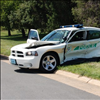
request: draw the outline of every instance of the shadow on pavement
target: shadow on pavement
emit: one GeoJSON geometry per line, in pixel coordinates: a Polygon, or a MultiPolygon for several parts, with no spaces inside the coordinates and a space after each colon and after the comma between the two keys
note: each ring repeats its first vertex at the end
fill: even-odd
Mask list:
{"type": "Polygon", "coordinates": [[[18,73],[22,73],[33,74],[54,74],[56,72],[51,73],[51,72],[46,73],[48,72],[42,72],[38,69],[26,69],[22,68],[24,69],[21,69],[13,70],[18,73]]]}
{"type": "Polygon", "coordinates": [[[15,72],[20,73],[24,73],[33,74],[36,73],[34,74],[39,73],[40,73],[40,71],[36,69],[16,69],[15,72]]]}
{"type": "Polygon", "coordinates": [[[0,60],[8,60],[8,57],[0,54],[0,60]]]}

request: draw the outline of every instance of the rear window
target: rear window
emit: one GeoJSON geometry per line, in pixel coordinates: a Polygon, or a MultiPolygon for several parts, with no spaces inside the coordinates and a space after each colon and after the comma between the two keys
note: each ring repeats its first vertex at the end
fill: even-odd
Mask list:
{"type": "Polygon", "coordinates": [[[89,30],[91,31],[87,31],[87,39],[89,40],[93,39],[97,39],[100,38],[100,31],[94,30],[89,30]]]}

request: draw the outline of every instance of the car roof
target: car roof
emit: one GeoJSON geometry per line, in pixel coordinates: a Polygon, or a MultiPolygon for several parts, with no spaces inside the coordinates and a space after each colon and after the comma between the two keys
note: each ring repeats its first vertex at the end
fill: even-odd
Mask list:
{"type": "Polygon", "coordinates": [[[99,30],[100,32],[100,28],[92,27],[87,27],[83,26],[85,27],[79,28],[73,27],[61,28],[55,30],[67,30],[71,31],[78,30],[99,30]]]}

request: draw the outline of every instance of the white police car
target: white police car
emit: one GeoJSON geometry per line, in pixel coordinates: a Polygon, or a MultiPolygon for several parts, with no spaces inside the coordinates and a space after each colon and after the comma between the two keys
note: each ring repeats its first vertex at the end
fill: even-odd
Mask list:
{"type": "Polygon", "coordinates": [[[62,27],[51,32],[43,38],[40,40],[39,38],[38,31],[33,29],[30,30],[29,35],[27,41],[27,43],[18,45],[11,48],[11,55],[10,53],[9,59],[12,65],[13,64],[17,65],[21,68],[30,68],[37,69],[39,68],[43,71],[48,72],[52,72],[55,70],[57,65],[62,64],[67,61],[68,61],[80,58],[85,58],[100,57],[100,28],[92,27],[83,27],[83,25],[81,24],[78,24],[74,25],[70,25],[60,26],[62,27]]]}

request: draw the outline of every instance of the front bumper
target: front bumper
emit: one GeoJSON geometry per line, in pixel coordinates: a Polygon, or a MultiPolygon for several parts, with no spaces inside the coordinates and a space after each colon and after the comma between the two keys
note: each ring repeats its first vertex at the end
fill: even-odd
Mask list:
{"type": "Polygon", "coordinates": [[[18,65],[18,67],[23,68],[28,68],[32,69],[30,68],[34,69],[38,69],[39,68],[39,64],[40,62],[39,58],[34,56],[32,57],[28,57],[24,58],[26,57],[22,58],[17,57],[9,56],[9,60],[11,64],[18,65]],[[11,59],[12,60],[15,60],[16,63],[12,63],[11,59]]]}

